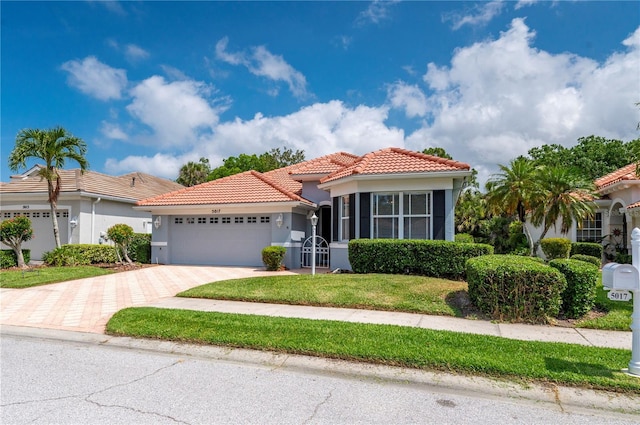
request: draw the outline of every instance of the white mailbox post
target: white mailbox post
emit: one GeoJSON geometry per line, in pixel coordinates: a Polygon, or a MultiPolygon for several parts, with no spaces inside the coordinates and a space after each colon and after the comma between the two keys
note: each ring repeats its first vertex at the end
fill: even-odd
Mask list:
{"type": "Polygon", "coordinates": [[[632,357],[628,367],[628,374],[640,377],[640,228],[635,228],[632,233],[632,265],[624,264],[610,263],[604,266],[602,270],[602,281],[604,289],[609,291],[608,297],[615,301],[627,301],[632,293],[633,303],[632,321],[630,327],[632,331],[632,357]]]}

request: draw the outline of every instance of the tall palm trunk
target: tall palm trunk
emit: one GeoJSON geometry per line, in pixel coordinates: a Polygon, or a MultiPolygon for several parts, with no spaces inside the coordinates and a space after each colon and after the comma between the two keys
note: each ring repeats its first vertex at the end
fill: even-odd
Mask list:
{"type": "Polygon", "coordinates": [[[58,194],[60,189],[59,184],[60,177],[58,175],[57,179],[56,186],[54,189],[53,181],[50,179],[48,179],[48,188],[50,208],[53,228],[53,232],[56,245],[56,249],[61,247],[57,217],[57,202],[58,194]]]}

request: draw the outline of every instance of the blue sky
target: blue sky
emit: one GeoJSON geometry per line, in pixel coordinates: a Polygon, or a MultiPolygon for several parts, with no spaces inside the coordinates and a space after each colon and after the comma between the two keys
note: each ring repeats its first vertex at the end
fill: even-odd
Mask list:
{"type": "Polygon", "coordinates": [[[175,179],[181,164],[207,156],[215,167],[227,156],[265,152],[276,146],[304,150],[308,159],[341,150],[359,154],[394,145],[419,150],[436,145],[479,170],[482,182],[501,165],[537,146],[554,143],[570,147],[580,137],[592,134],[627,141],[638,138],[640,87],[640,9],[634,1],[575,2],[526,0],[479,2],[137,2],[1,2],[1,180],[8,181],[7,159],[20,129],[62,126],[87,142],[91,170],[117,175],[136,170],[175,179]]]}

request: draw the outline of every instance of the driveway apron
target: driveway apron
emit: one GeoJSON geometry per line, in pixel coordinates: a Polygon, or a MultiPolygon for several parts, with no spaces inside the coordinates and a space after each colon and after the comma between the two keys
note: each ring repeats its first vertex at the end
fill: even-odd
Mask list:
{"type": "Polygon", "coordinates": [[[22,289],[0,288],[0,324],[100,333],[104,333],[106,324],[114,313],[126,307],[152,304],[162,299],[172,297],[184,290],[210,282],[238,278],[257,276],[274,273],[257,268],[229,267],[186,266],[164,265],[101,276],[22,289]]]}

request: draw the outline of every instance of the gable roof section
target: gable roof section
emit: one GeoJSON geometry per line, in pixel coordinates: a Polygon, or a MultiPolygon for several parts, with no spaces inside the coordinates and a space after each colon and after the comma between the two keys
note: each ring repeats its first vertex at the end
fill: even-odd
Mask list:
{"type": "Polygon", "coordinates": [[[612,172],[606,175],[595,180],[595,185],[599,190],[612,185],[621,181],[640,180],[638,175],[636,173],[636,163],[632,163],[628,165],[612,172]]]}
{"type": "MultiPolygon", "coordinates": [[[[71,193],[87,193],[99,196],[105,196],[135,201],[175,190],[184,187],[170,180],[157,177],[148,174],[136,172],[118,176],[112,176],[87,170],[83,174],[80,169],[71,169],[69,170],[59,170],[61,178],[61,195],[71,193]]],[[[0,183],[0,194],[48,194],[47,181],[35,173],[29,173],[13,179],[9,183],[0,183]]]]}
{"type": "Polygon", "coordinates": [[[249,171],[218,179],[155,197],[142,200],[137,203],[138,206],[167,206],[190,205],[226,204],[287,202],[296,201],[312,205],[313,203],[301,197],[274,178],[255,171],[249,171]]]}
{"type": "Polygon", "coordinates": [[[469,164],[399,148],[392,147],[369,153],[359,158],[349,166],[340,169],[320,180],[321,183],[325,183],[356,175],[379,175],[421,173],[438,172],[449,172],[470,171],[469,164]]]}
{"type": "Polygon", "coordinates": [[[289,174],[296,177],[301,177],[307,175],[328,175],[344,168],[352,164],[360,158],[356,155],[344,152],[338,152],[333,154],[328,155],[301,163],[294,166],[289,170],[289,174]]]}

